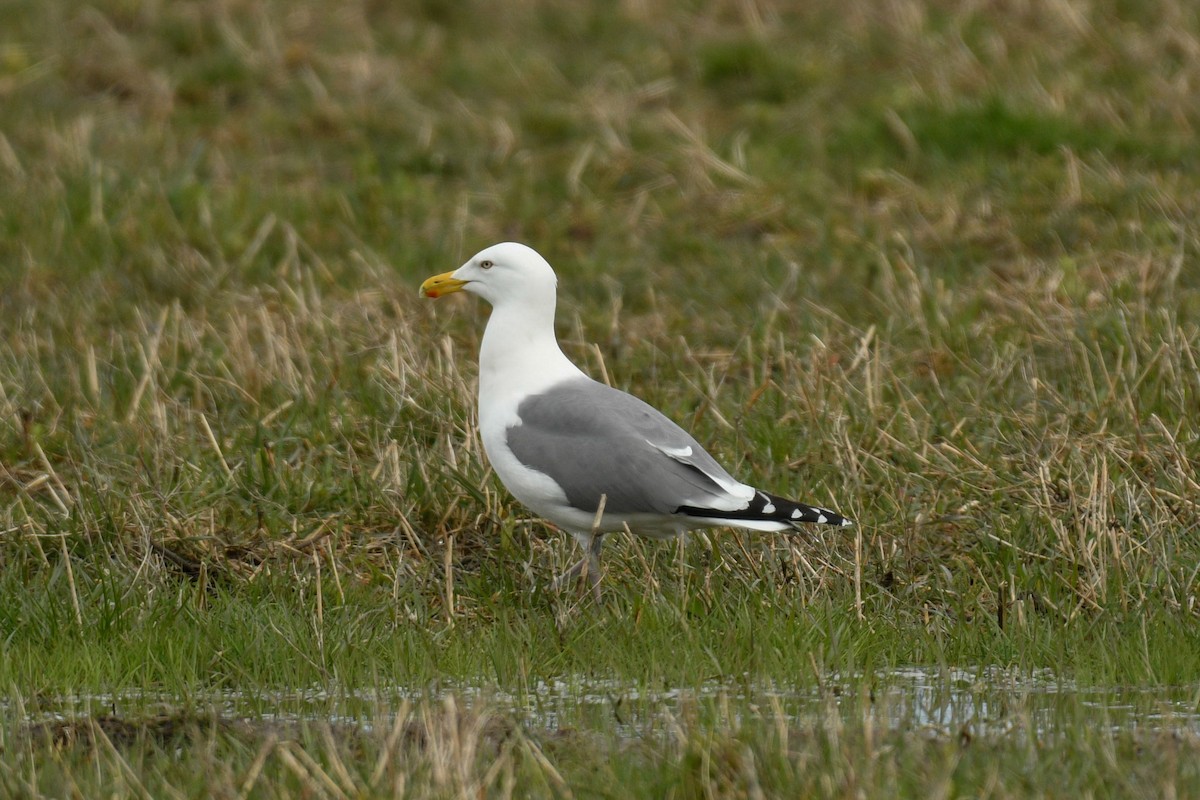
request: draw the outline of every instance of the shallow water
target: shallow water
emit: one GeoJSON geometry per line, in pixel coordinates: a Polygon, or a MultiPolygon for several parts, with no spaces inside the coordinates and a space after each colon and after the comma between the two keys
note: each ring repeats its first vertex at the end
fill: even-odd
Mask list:
{"type": "Polygon", "coordinates": [[[993,667],[948,669],[911,667],[877,671],[869,675],[827,676],[819,685],[791,686],[739,678],[711,680],[684,687],[659,686],[581,677],[540,681],[521,691],[505,691],[479,684],[446,682],[434,687],[331,688],[319,687],[295,691],[220,691],[188,697],[145,691],[4,700],[2,704],[9,720],[32,723],[105,714],[134,716],[191,709],[227,718],[283,722],[323,721],[368,729],[390,724],[404,704],[456,699],[460,704],[511,716],[532,731],[552,731],[574,727],[614,729],[619,736],[634,738],[662,729],[664,720],[711,715],[736,723],[758,718],[801,728],[821,727],[842,720],[858,720],[882,731],[907,731],[939,736],[1003,736],[1015,733],[1046,737],[1083,725],[1113,732],[1176,732],[1200,737],[1200,687],[1082,687],[1044,670],[1026,674],[993,667]]]}

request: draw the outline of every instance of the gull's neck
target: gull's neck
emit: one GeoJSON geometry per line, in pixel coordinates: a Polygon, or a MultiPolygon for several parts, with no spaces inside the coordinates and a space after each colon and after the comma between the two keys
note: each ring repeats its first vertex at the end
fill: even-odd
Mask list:
{"type": "Polygon", "coordinates": [[[504,304],[494,307],[486,327],[481,346],[479,367],[480,399],[537,392],[563,380],[584,375],[562,352],[554,333],[554,302],[535,304],[504,304]]]}

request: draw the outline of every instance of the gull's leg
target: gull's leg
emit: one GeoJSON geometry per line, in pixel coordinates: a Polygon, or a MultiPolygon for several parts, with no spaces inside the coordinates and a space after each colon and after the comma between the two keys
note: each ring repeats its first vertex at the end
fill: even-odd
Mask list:
{"type": "Polygon", "coordinates": [[[564,572],[552,581],[552,587],[556,590],[560,589],[564,584],[578,576],[587,562],[589,557],[585,556],[576,562],[564,572]]]}
{"type": "Polygon", "coordinates": [[[599,585],[601,577],[599,558],[602,542],[603,533],[600,529],[607,500],[607,494],[601,494],[595,514],[591,531],[586,540],[576,536],[578,542],[585,547],[585,556],[552,584],[556,590],[566,581],[575,577],[585,570],[589,578],[595,600],[600,602],[600,592],[599,585]]]}
{"type": "Polygon", "coordinates": [[[588,565],[589,576],[594,599],[598,604],[601,600],[600,584],[601,578],[600,559],[599,559],[603,538],[603,534],[593,534],[590,541],[586,558],[588,565]]]}
{"type": "Polygon", "coordinates": [[[578,577],[586,570],[595,600],[600,601],[600,591],[599,587],[601,574],[599,556],[601,550],[603,534],[591,534],[586,545],[586,554],[566,571],[552,582],[552,588],[557,591],[561,589],[566,583],[578,577]]]}

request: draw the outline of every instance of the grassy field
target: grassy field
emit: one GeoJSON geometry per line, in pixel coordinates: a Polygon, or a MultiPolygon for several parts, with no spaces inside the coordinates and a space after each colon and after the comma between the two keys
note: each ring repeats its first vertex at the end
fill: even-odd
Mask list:
{"type": "Polygon", "coordinates": [[[1200,792],[1200,138],[1200,11],[1182,0],[1017,2],[699,0],[695,2],[323,3],[314,0],[6,0],[0,4],[0,749],[0,793],[9,796],[278,797],[313,796],[1181,796],[1200,792]],[[517,506],[490,472],[475,430],[475,358],[488,308],[470,298],[421,301],[418,283],[507,238],[539,248],[560,274],[559,332],[569,356],[683,423],[744,481],[846,512],[859,526],[787,538],[717,530],[676,544],[609,537],[603,602],[547,585],[576,556],[571,542],[517,506]],[[933,718],[899,676],[921,669],[937,706],[966,681],[967,707],[933,718]],[[566,686],[552,709],[546,687],[566,686]]]}

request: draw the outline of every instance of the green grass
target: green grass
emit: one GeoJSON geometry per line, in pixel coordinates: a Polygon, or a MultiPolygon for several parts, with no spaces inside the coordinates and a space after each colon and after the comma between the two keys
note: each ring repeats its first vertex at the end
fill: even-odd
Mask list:
{"type": "MultiPolygon", "coordinates": [[[[7,2],[0,37],[0,688],[9,711],[0,733],[0,786],[5,794],[389,795],[401,780],[417,796],[602,794],[613,784],[656,796],[959,794],[1197,794],[1195,715],[1138,731],[1104,724],[1121,700],[1089,704],[1073,692],[1138,687],[1156,703],[1199,681],[1200,327],[1197,11],[1175,0],[962,9],[941,4],[706,2],[679,4],[413,4],[36,2],[7,2]],[[605,551],[604,603],[546,586],[573,558],[573,544],[520,509],[490,472],[475,431],[474,362],[487,310],[481,302],[419,300],[419,282],[506,238],[543,251],[560,273],[559,332],[568,354],[682,422],[743,480],[847,512],[859,527],[785,539],[717,531],[679,545],[613,537],[605,551]],[[1049,672],[1068,687],[1038,725],[958,731],[868,724],[879,676],[907,666],[1049,672]],[[694,710],[635,704],[631,722],[570,706],[563,731],[544,729],[488,694],[529,697],[556,680],[698,696],[694,710]],[[134,697],[156,701],[71,710],[103,731],[45,746],[43,722],[67,697],[134,697]],[[770,707],[770,685],[820,693],[839,679],[849,700],[818,714],[770,707]],[[381,693],[366,709],[301,708],[284,697],[318,691],[381,693]],[[216,697],[258,696],[250,705],[213,709],[216,697]],[[702,693],[711,683],[743,687],[720,700],[702,693]]],[[[1019,687],[996,700],[1024,708],[1019,687]]]]}

